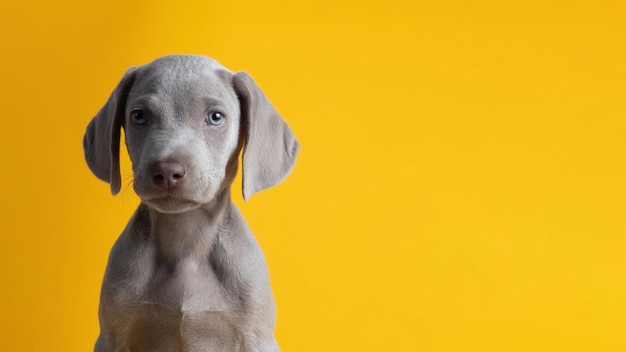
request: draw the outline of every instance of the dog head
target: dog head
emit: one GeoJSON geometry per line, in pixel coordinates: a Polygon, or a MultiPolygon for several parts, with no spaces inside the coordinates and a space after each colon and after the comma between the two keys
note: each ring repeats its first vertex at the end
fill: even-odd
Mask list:
{"type": "Polygon", "coordinates": [[[120,142],[120,129],[124,128],[127,148],[131,159],[134,176],[134,190],[144,203],[162,212],[180,212],[196,208],[211,201],[215,196],[231,184],[236,174],[239,151],[243,148],[242,167],[244,200],[255,193],[278,184],[289,174],[295,162],[299,146],[290,128],[282,119],[250,76],[244,72],[232,73],[211,58],[189,55],[173,55],[158,59],[146,65],[128,70],[104,106],[88,125],[83,141],[86,161],[91,170],[99,179],[110,183],[112,194],[117,194],[121,187],[119,160],[120,142]]]}

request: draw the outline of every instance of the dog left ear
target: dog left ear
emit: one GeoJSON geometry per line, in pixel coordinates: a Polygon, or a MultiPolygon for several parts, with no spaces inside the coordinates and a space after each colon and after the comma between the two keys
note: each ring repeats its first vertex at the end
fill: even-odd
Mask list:
{"type": "Polygon", "coordinates": [[[127,95],[135,79],[135,69],[131,68],[125,74],[111,95],[106,103],[88,125],[83,139],[83,143],[85,158],[90,169],[98,178],[110,184],[112,195],[119,193],[121,186],[121,180],[119,160],[120,142],[120,131],[124,118],[127,95]]]}
{"type": "Polygon", "coordinates": [[[242,160],[243,196],[247,201],[253,194],[278,184],[290,173],[294,165],[299,149],[299,144],[292,131],[284,120],[279,115],[254,81],[251,76],[244,72],[239,72],[234,75],[233,82],[234,88],[240,101],[242,130],[244,137],[244,148],[242,160]]]}

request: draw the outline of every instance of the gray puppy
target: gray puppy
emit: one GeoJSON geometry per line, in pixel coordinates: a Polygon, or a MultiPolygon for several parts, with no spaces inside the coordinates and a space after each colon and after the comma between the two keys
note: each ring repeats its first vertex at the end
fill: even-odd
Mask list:
{"type": "Polygon", "coordinates": [[[299,146],[293,134],[249,75],[243,72],[232,73],[212,59],[201,56],[174,55],[161,58],[126,73],[104,106],[88,125],[84,138],[85,158],[92,172],[99,178],[109,183],[113,194],[120,192],[121,182],[119,165],[120,129],[123,128],[134,174],[134,189],[142,202],[111,250],[102,287],[99,314],[101,332],[94,351],[279,351],[274,335],[275,307],[263,253],[237,208],[231,200],[230,187],[237,172],[239,153],[243,147],[242,167],[244,200],[259,191],[278,184],[292,171],[299,146]]]}

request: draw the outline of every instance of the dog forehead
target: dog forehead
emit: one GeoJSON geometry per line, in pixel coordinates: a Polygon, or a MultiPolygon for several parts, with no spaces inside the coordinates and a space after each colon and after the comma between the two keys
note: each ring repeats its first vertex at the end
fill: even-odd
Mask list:
{"type": "Polygon", "coordinates": [[[143,95],[150,95],[154,97],[173,98],[188,100],[196,97],[201,98],[205,97],[218,98],[228,104],[235,103],[236,97],[232,83],[233,74],[215,60],[204,56],[196,55],[170,55],[158,59],[137,69],[136,78],[130,93],[130,99],[143,95]]]}
{"type": "Polygon", "coordinates": [[[231,72],[214,59],[205,56],[197,55],[169,55],[157,59],[150,63],[141,67],[146,71],[146,74],[151,73],[159,76],[166,77],[172,76],[174,77],[183,78],[187,76],[192,77],[196,75],[209,75],[221,71],[231,72]]]}

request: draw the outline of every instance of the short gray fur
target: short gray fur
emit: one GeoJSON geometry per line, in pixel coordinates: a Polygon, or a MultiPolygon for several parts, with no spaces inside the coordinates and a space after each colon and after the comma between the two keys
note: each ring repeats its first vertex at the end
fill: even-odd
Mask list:
{"type": "Polygon", "coordinates": [[[84,138],[85,158],[92,172],[99,178],[109,183],[113,194],[119,193],[121,186],[119,161],[120,129],[124,128],[134,176],[133,187],[142,202],[111,250],[101,292],[99,315],[101,331],[95,347],[96,352],[129,351],[225,351],[252,352],[279,351],[274,335],[275,306],[263,253],[239,211],[231,200],[230,188],[238,168],[239,154],[243,148],[242,166],[244,198],[281,182],[292,171],[299,147],[294,135],[249,75],[244,72],[232,73],[211,58],[194,55],[173,55],[157,59],[149,64],[128,70],[104,106],[88,125],[84,138]],[[219,126],[208,122],[207,115],[218,111],[224,119],[219,126]]]}

